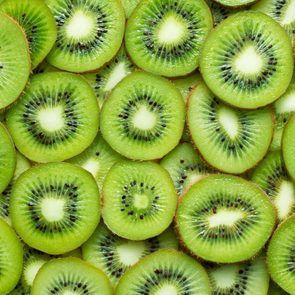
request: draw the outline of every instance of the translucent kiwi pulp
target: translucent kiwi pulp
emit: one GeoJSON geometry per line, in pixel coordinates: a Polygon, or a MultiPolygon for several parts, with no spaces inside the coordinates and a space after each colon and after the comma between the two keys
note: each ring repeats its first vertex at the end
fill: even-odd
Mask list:
{"type": "Polygon", "coordinates": [[[137,295],[160,294],[179,294],[183,295],[192,294],[211,295],[211,290],[207,273],[200,263],[183,253],[168,249],[164,250],[160,250],[144,258],[137,264],[127,271],[119,282],[116,291],[116,295],[137,295]]]}
{"type": "Polygon", "coordinates": [[[65,294],[102,295],[110,295],[114,294],[110,283],[106,275],[100,270],[77,258],[60,258],[58,259],[54,259],[44,264],[36,276],[32,289],[31,295],[52,295],[65,294]]]}
{"type": "Polygon", "coordinates": [[[253,184],[239,177],[227,175],[212,175],[194,184],[188,192],[181,198],[176,215],[177,229],[182,243],[191,253],[206,260],[221,263],[232,263],[242,261],[249,259],[259,252],[269,238],[274,228],[276,217],[276,212],[271,202],[259,188],[253,184]]]}
{"type": "Polygon", "coordinates": [[[127,50],[135,64],[141,68],[152,73],[171,77],[182,76],[190,73],[198,67],[199,63],[200,48],[212,27],[212,17],[209,8],[203,0],[198,1],[190,0],[142,0],[127,22],[125,38],[125,42],[127,50]]]}
{"type": "Polygon", "coordinates": [[[61,254],[72,250],[78,247],[88,239],[95,229],[99,221],[100,215],[100,203],[99,192],[95,180],[88,172],[77,166],[67,163],[51,163],[34,166],[24,173],[17,179],[12,191],[10,203],[11,217],[13,226],[25,243],[34,248],[49,254],[61,254]]]}
{"type": "Polygon", "coordinates": [[[236,174],[242,173],[254,166],[262,159],[267,152],[272,139],[273,127],[273,121],[271,109],[247,110],[241,110],[227,105],[214,96],[214,95],[203,82],[197,86],[192,92],[188,103],[187,120],[192,140],[206,161],[211,165],[224,172],[236,174]]]}
{"type": "Polygon", "coordinates": [[[25,92],[15,105],[10,109],[7,115],[7,125],[17,147],[27,158],[37,162],[46,162],[61,161],[72,157],[80,153],[92,143],[98,131],[99,121],[99,110],[94,92],[86,81],[77,75],[67,73],[57,72],[55,73],[46,73],[33,76],[25,92]]]}
{"type": "Polygon", "coordinates": [[[44,59],[51,49],[54,44],[56,40],[57,31],[54,19],[49,9],[46,5],[43,0],[23,0],[19,1],[11,0],[4,0],[0,6],[0,10],[6,13],[18,22],[18,24],[22,27],[26,34],[27,39],[29,43],[29,47],[31,55],[32,69],[33,69],[44,59]]]}
{"type": "Polygon", "coordinates": [[[200,62],[200,70],[206,83],[213,93],[223,100],[235,106],[242,108],[257,108],[271,103],[281,96],[286,90],[291,80],[293,71],[293,61],[291,44],[287,35],[283,28],[268,16],[260,12],[254,11],[245,11],[234,14],[225,20],[210,33],[203,47],[200,62]]]}
{"type": "Polygon", "coordinates": [[[84,72],[94,70],[99,68],[107,62],[111,60],[120,48],[124,34],[125,22],[124,10],[120,2],[116,0],[90,0],[86,1],[80,0],[68,0],[64,1],[58,0],[47,0],[45,1],[51,10],[54,16],[58,30],[56,43],[47,57],[47,61],[54,66],[61,69],[73,72],[84,72]]]}
{"type": "Polygon", "coordinates": [[[142,258],[147,255],[152,253],[162,248],[178,249],[178,243],[175,234],[172,229],[168,229],[159,236],[142,241],[133,241],[121,238],[112,233],[102,222],[88,241],[82,246],[83,259],[93,265],[103,270],[108,276],[115,287],[122,275],[142,258]]]}
{"type": "Polygon", "coordinates": [[[143,162],[121,161],[114,165],[110,170],[105,179],[103,187],[103,207],[102,211],[104,222],[112,232],[124,238],[132,240],[142,240],[156,236],[163,232],[171,224],[176,208],[177,198],[172,180],[166,170],[156,163],[150,162],[143,162]]]}
{"type": "Polygon", "coordinates": [[[104,104],[101,113],[101,118],[100,122],[102,135],[114,150],[127,157],[132,159],[145,160],[149,160],[161,158],[176,146],[181,138],[184,126],[185,116],[185,107],[183,99],[179,91],[171,82],[159,77],[143,72],[133,72],[121,81],[114,89],[104,104]]]}

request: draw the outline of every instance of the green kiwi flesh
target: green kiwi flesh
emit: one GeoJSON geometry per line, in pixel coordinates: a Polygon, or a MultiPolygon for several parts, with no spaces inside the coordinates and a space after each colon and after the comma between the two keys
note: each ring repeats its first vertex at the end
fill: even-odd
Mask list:
{"type": "Polygon", "coordinates": [[[131,159],[145,160],[149,160],[161,158],[176,146],[181,138],[184,126],[185,116],[185,107],[183,99],[179,91],[169,80],[146,73],[138,71],[132,73],[123,79],[114,89],[104,104],[101,113],[100,123],[102,135],[112,148],[124,156],[131,159]]]}
{"type": "Polygon", "coordinates": [[[169,249],[163,249],[149,255],[144,258],[138,263],[126,272],[121,279],[116,289],[116,295],[138,295],[161,294],[182,294],[184,295],[191,294],[211,295],[211,290],[207,273],[201,264],[189,256],[181,252],[169,249]]]}
{"type": "Polygon", "coordinates": [[[287,295],[289,294],[282,289],[276,284],[271,280],[270,283],[268,293],[268,295],[287,295]]]}
{"type": "Polygon", "coordinates": [[[291,80],[293,71],[293,65],[292,48],[287,34],[281,26],[268,16],[260,12],[254,11],[243,11],[230,16],[214,29],[207,38],[202,50],[200,62],[200,71],[206,83],[213,93],[226,102],[240,108],[257,108],[271,103],[280,97],[286,90],[291,80]]]}
{"type": "Polygon", "coordinates": [[[218,3],[227,7],[234,8],[241,7],[252,4],[253,3],[258,0],[213,0],[216,1],[218,3]]]}
{"type": "Polygon", "coordinates": [[[10,109],[7,115],[7,125],[18,150],[28,158],[36,162],[46,162],[61,161],[73,157],[80,153],[90,145],[94,139],[98,131],[99,123],[99,110],[94,92],[86,81],[79,76],[71,73],[53,72],[33,76],[25,92],[15,105],[10,109]]]}
{"type": "Polygon", "coordinates": [[[177,229],[182,243],[191,253],[206,260],[221,263],[233,263],[243,261],[249,259],[258,253],[265,244],[272,233],[276,219],[276,212],[269,198],[255,185],[239,177],[227,175],[212,175],[194,184],[186,194],[181,198],[176,215],[177,229]]]}
{"type": "Polygon", "coordinates": [[[75,165],[67,163],[49,163],[34,166],[22,174],[16,181],[11,194],[10,205],[10,211],[13,226],[24,242],[31,247],[46,253],[55,255],[67,252],[77,248],[89,238],[95,229],[100,219],[100,202],[99,193],[96,182],[90,173],[75,165]]]}
{"type": "Polygon", "coordinates": [[[124,9],[126,18],[129,18],[132,13],[135,9],[138,4],[139,4],[141,0],[120,0],[122,5],[124,9]]]}
{"type": "Polygon", "coordinates": [[[273,121],[271,109],[248,110],[248,111],[235,108],[225,104],[221,101],[202,83],[197,86],[193,91],[189,99],[188,105],[187,118],[190,133],[194,143],[206,161],[215,168],[228,173],[238,174],[242,173],[256,165],[264,156],[267,152],[272,139],[273,129],[273,121]]]}
{"type": "Polygon", "coordinates": [[[132,240],[144,240],[158,235],[168,228],[172,221],[176,209],[177,197],[172,180],[167,171],[158,164],[151,162],[144,162],[122,161],[115,164],[110,170],[105,179],[103,187],[103,205],[102,214],[105,223],[111,231],[121,237],[132,240]]]}
{"type": "Polygon", "coordinates": [[[198,67],[199,61],[200,49],[213,25],[210,11],[206,3],[202,0],[197,1],[193,0],[142,0],[128,20],[126,29],[125,42],[127,50],[135,64],[146,71],[156,74],[170,77],[183,76],[192,72],[198,67]]]}

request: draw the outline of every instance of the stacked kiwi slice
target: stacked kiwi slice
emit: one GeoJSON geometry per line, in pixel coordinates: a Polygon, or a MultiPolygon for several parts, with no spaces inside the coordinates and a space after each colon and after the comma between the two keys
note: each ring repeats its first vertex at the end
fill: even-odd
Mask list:
{"type": "Polygon", "coordinates": [[[295,0],[0,0],[0,295],[295,295],[295,0]]]}

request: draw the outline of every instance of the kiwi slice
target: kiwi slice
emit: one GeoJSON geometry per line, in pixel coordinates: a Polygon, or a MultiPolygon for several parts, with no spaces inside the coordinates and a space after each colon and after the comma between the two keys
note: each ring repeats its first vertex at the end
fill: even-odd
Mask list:
{"type": "Polygon", "coordinates": [[[92,174],[96,181],[100,191],[102,190],[102,186],[106,175],[111,167],[117,162],[123,158],[122,156],[113,150],[111,148],[108,144],[99,133],[96,137],[92,144],[83,152],[77,156],[68,160],[70,163],[79,165],[80,166],[92,174]]]}
{"type": "Polygon", "coordinates": [[[7,124],[16,145],[20,152],[30,159],[37,162],[46,162],[61,161],[77,155],[87,148],[93,141],[98,131],[99,121],[98,114],[99,110],[94,92],[86,81],[78,75],[68,73],[56,72],[54,73],[46,73],[33,76],[24,94],[14,106],[9,111],[7,115],[7,124]]]}
{"type": "Polygon", "coordinates": [[[0,12],[0,55],[1,59],[0,66],[0,109],[1,109],[7,106],[17,99],[20,94],[23,90],[29,77],[31,66],[28,44],[24,31],[21,28],[15,21],[4,13],[0,12]]]}
{"type": "Polygon", "coordinates": [[[274,103],[275,117],[276,117],[275,124],[274,133],[272,142],[271,147],[272,150],[277,150],[281,149],[281,143],[283,131],[286,124],[289,118],[294,114],[295,110],[295,73],[294,71],[293,77],[289,86],[286,92],[274,103]]]}
{"type": "Polygon", "coordinates": [[[6,188],[1,194],[0,192],[0,219],[2,219],[5,221],[10,225],[11,223],[9,205],[12,188],[16,180],[20,175],[31,167],[31,165],[29,161],[22,155],[18,152],[16,154],[16,164],[14,174],[12,179],[9,184],[6,188]]]}
{"type": "Polygon", "coordinates": [[[276,212],[271,202],[262,190],[255,185],[239,177],[227,175],[212,175],[194,184],[188,192],[181,198],[176,215],[177,228],[183,245],[191,252],[195,255],[209,261],[221,263],[234,263],[249,259],[258,253],[270,237],[274,227],[276,218],[276,212]]]}
{"type": "Polygon", "coordinates": [[[138,5],[136,9],[128,20],[126,29],[125,42],[127,50],[135,64],[146,71],[156,74],[170,77],[181,76],[188,74],[195,70],[199,64],[200,49],[213,26],[211,13],[206,3],[202,0],[197,1],[193,0],[142,0],[138,5]]]}
{"type": "Polygon", "coordinates": [[[201,158],[198,154],[193,148],[191,144],[187,143],[182,143],[162,159],[160,163],[169,173],[174,183],[176,191],[179,196],[185,192],[195,183],[206,176],[210,173],[214,172],[213,168],[212,168],[205,162],[201,158]]]}
{"type": "Polygon", "coordinates": [[[101,113],[101,131],[103,136],[113,149],[125,156],[132,159],[149,160],[161,158],[176,146],[181,138],[184,126],[185,116],[185,107],[183,99],[179,91],[171,82],[159,77],[143,72],[134,72],[122,80],[114,89],[104,104],[101,113]]]}
{"type": "Polygon", "coordinates": [[[120,81],[134,70],[134,66],[127,55],[123,46],[118,53],[111,62],[96,72],[85,74],[83,75],[90,84],[94,91],[96,95],[100,108],[101,108],[104,102],[107,98],[112,90],[120,81]]]}
{"type": "Polygon", "coordinates": [[[129,18],[132,13],[136,7],[140,2],[142,0],[121,0],[121,2],[125,12],[126,18],[129,18]]]}
{"type": "Polygon", "coordinates": [[[273,125],[272,113],[270,109],[248,110],[241,110],[230,106],[223,103],[202,83],[195,88],[190,97],[188,104],[187,118],[191,136],[194,143],[206,161],[211,165],[222,171],[235,174],[242,173],[249,169],[262,159],[267,152],[272,139],[273,125]]]}
{"type": "Polygon", "coordinates": [[[271,103],[281,96],[286,90],[291,80],[293,71],[293,61],[291,44],[286,33],[282,27],[268,16],[260,12],[254,11],[244,11],[235,14],[229,17],[216,27],[208,37],[203,47],[200,62],[200,70],[205,81],[208,86],[218,97],[232,105],[242,108],[257,108],[271,103]]]}
{"type": "Polygon", "coordinates": [[[105,179],[103,187],[103,218],[105,223],[112,232],[121,237],[132,240],[144,240],[158,235],[168,228],[173,218],[176,208],[177,198],[172,180],[167,171],[158,164],[151,162],[135,162],[126,160],[116,163],[110,170],[105,179]]]}
{"type": "Polygon", "coordinates": [[[6,13],[18,22],[25,32],[29,45],[31,56],[32,69],[34,69],[46,56],[49,52],[53,46],[56,40],[57,32],[56,26],[54,18],[49,9],[43,0],[23,0],[19,1],[11,0],[6,0],[1,3],[0,10],[6,13]]]}
{"type": "Polygon", "coordinates": [[[289,215],[295,212],[295,187],[293,181],[288,177],[287,172],[284,166],[282,157],[280,151],[275,151],[268,154],[264,160],[258,165],[252,173],[251,179],[261,187],[270,198],[274,205],[277,210],[277,216],[279,221],[286,219],[289,215]]]}
{"type": "Polygon", "coordinates": [[[287,293],[282,289],[278,286],[271,280],[270,283],[268,293],[268,295],[288,295],[288,293],[287,293]]]}
{"type": "Polygon", "coordinates": [[[211,290],[208,275],[202,265],[192,258],[181,252],[169,249],[163,249],[147,256],[125,273],[121,280],[120,280],[116,290],[116,295],[133,295],[164,294],[174,294],[185,295],[190,294],[203,295],[207,295],[211,294],[211,290]]]}
{"type": "Polygon", "coordinates": [[[91,237],[82,247],[83,259],[93,265],[105,271],[114,286],[116,285],[123,274],[132,266],[138,262],[141,258],[162,248],[167,248],[178,249],[178,243],[174,232],[170,228],[160,235],[143,241],[133,241],[121,238],[112,233],[103,223],[101,223],[91,237]]]}
{"type": "Polygon", "coordinates": [[[47,61],[54,66],[61,69],[72,72],[84,72],[94,70],[99,68],[112,59],[120,48],[123,38],[125,26],[125,21],[124,10],[121,4],[118,0],[93,0],[83,1],[69,0],[65,1],[55,0],[44,0],[52,12],[54,16],[58,30],[56,43],[47,57],[47,61]]]}
{"type": "Polygon", "coordinates": [[[21,243],[15,233],[12,229],[7,223],[0,219],[0,282],[0,294],[6,294],[14,289],[21,275],[23,263],[23,252],[21,243]]]}
{"type": "Polygon", "coordinates": [[[295,215],[292,215],[287,219],[277,228],[272,237],[269,244],[267,252],[267,261],[268,269],[272,279],[283,289],[287,292],[291,294],[295,294],[295,247],[294,249],[295,241],[295,215]]]}
{"type": "Polygon", "coordinates": [[[112,295],[113,291],[110,283],[106,275],[100,270],[77,258],[61,258],[57,259],[54,259],[44,264],[38,273],[34,281],[31,293],[31,295],[54,295],[61,294],[65,295],[69,294],[98,295],[112,295]]]}
{"type": "Polygon", "coordinates": [[[269,275],[267,271],[264,255],[260,255],[256,258],[242,263],[215,265],[208,268],[208,272],[211,285],[213,290],[212,295],[225,295],[236,294],[251,295],[256,294],[263,295],[267,295],[269,284],[269,275]]]}
{"type": "Polygon", "coordinates": [[[34,166],[25,172],[17,179],[12,191],[10,205],[12,223],[15,229],[22,239],[30,246],[36,249],[49,254],[61,254],[72,250],[78,247],[88,239],[96,228],[100,218],[100,203],[99,192],[95,180],[88,172],[81,168],[72,164],[66,163],[48,163],[34,166]]]}

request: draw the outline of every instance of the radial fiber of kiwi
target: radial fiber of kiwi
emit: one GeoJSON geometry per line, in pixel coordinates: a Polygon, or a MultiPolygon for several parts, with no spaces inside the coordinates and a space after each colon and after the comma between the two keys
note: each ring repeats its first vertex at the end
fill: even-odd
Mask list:
{"type": "Polygon", "coordinates": [[[33,285],[31,295],[45,295],[72,294],[95,295],[110,295],[114,294],[110,283],[104,272],[77,258],[58,258],[50,261],[43,265],[36,277],[33,285]]]}
{"type": "Polygon", "coordinates": [[[121,0],[122,5],[124,9],[126,18],[129,18],[135,9],[138,4],[139,4],[141,0],[121,0]]]}
{"type": "Polygon", "coordinates": [[[123,38],[125,26],[125,19],[124,10],[121,4],[118,0],[90,0],[86,1],[78,0],[68,0],[64,1],[56,0],[44,0],[54,15],[57,27],[57,40],[51,51],[47,57],[47,61],[54,66],[63,70],[74,72],[82,72],[91,71],[99,68],[112,59],[120,48],[123,38]]]}
{"type": "Polygon", "coordinates": [[[28,158],[36,162],[46,162],[61,161],[77,155],[87,148],[93,141],[98,131],[99,121],[99,110],[95,95],[89,84],[84,79],[77,75],[61,72],[46,73],[33,76],[25,92],[15,105],[10,109],[7,115],[7,124],[18,150],[28,158]]]}
{"type": "Polygon", "coordinates": [[[181,252],[169,249],[164,249],[148,255],[126,272],[120,280],[116,290],[116,295],[137,295],[142,294],[146,295],[151,294],[179,294],[183,295],[188,294],[198,294],[207,295],[211,294],[211,289],[207,273],[201,264],[192,258],[181,252]]]}
{"type": "Polygon", "coordinates": [[[177,229],[182,243],[191,253],[206,260],[219,263],[233,263],[243,261],[249,259],[258,253],[268,240],[273,230],[276,219],[276,212],[271,202],[262,190],[255,185],[239,177],[227,175],[212,175],[194,184],[191,188],[181,199],[178,208],[176,216],[177,229]]]}
{"type": "Polygon", "coordinates": [[[0,56],[1,60],[0,65],[0,109],[4,108],[16,100],[24,88],[28,80],[31,68],[31,64],[28,43],[24,32],[18,24],[11,18],[0,11],[0,56]]]}
{"type": "Polygon", "coordinates": [[[56,40],[57,34],[57,30],[54,18],[51,12],[43,0],[23,0],[19,1],[11,0],[6,0],[1,3],[0,10],[6,13],[18,22],[25,32],[29,45],[31,56],[32,69],[34,69],[46,56],[49,52],[53,46],[56,40]]]}
{"type": "Polygon", "coordinates": [[[100,215],[100,202],[99,193],[96,182],[90,173],[75,165],[67,163],[49,163],[34,166],[22,174],[16,181],[11,194],[10,205],[11,217],[13,226],[25,243],[34,248],[49,254],[62,254],[77,248],[89,238],[99,223],[100,215]]]}
{"type": "Polygon", "coordinates": [[[101,108],[104,102],[110,94],[111,91],[120,81],[134,70],[134,66],[133,65],[126,53],[123,46],[115,57],[114,57],[112,61],[99,70],[95,72],[84,74],[84,76],[88,82],[89,82],[95,93],[100,107],[101,108]]]}
{"type": "Polygon", "coordinates": [[[2,220],[0,220],[0,282],[0,294],[7,294],[14,289],[21,275],[23,263],[23,251],[21,243],[12,228],[8,225],[2,220]]]}
{"type": "Polygon", "coordinates": [[[214,169],[210,167],[207,163],[203,161],[199,155],[193,148],[191,144],[187,143],[180,144],[172,151],[163,158],[160,163],[169,173],[174,183],[176,191],[179,196],[185,192],[195,183],[201,179],[205,177],[210,173],[214,172],[214,169]]]}
{"type": "Polygon", "coordinates": [[[272,237],[269,244],[267,252],[267,263],[269,272],[272,279],[283,289],[287,292],[291,294],[295,294],[295,232],[295,215],[292,215],[287,219],[277,228],[272,237]]]}
{"type": "Polygon", "coordinates": [[[291,80],[293,71],[293,61],[291,44],[287,34],[281,26],[268,16],[260,12],[250,10],[237,13],[227,18],[210,33],[203,47],[200,62],[200,69],[203,77],[206,83],[213,93],[226,102],[235,106],[242,108],[257,108],[271,103],[280,97],[286,90],[291,80]]]}
{"type": "Polygon", "coordinates": [[[238,295],[238,294],[249,295],[257,294],[258,295],[267,295],[269,286],[269,275],[267,271],[264,255],[260,255],[256,258],[242,263],[229,264],[215,265],[207,269],[212,288],[213,290],[212,295],[229,295],[233,294],[238,295]]]}
{"type": "Polygon", "coordinates": [[[256,165],[264,156],[267,152],[272,139],[273,129],[273,122],[272,113],[270,108],[255,110],[243,110],[235,108],[225,104],[214,95],[207,87],[204,82],[196,87],[189,98],[187,116],[188,125],[192,140],[206,161],[211,165],[224,172],[236,174],[242,173],[256,165]]]}
{"type": "Polygon", "coordinates": [[[121,154],[128,158],[140,160],[149,160],[161,158],[175,147],[181,138],[184,126],[185,116],[185,107],[183,99],[179,91],[169,80],[146,73],[138,71],[129,75],[120,82],[114,89],[104,104],[101,113],[101,118],[100,122],[102,135],[112,148],[121,154]]]}
{"type": "Polygon", "coordinates": [[[121,237],[132,240],[144,240],[158,235],[168,228],[172,221],[176,209],[177,197],[172,180],[167,171],[158,164],[151,162],[135,162],[126,160],[116,163],[110,170],[105,179],[103,187],[103,207],[102,211],[104,222],[112,232],[121,237]]]}
{"type": "Polygon", "coordinates": [[[124,273],[145,256],[163,248],[178,249],[178,243],[174,231],[170,228],[160,235],[156,237],[141,241],[133,241],[121,238],[112,233],[103,223],[101,223],[91,237],[82,247],[83,259],[98,268],[103,270],[108,276],[114,286],[116,286],[119,280],[124,273]]]}
{"type": "Polygon", "coordinates": [[[127,22],[125,38],[125,42],[127,50],[135,64],[146,71],[156,74],[170,77],[181,76],[188,74],[195,70],[199,64],[199,60],[200,50],[205,40],[213,25],[210,10],[206,3],[202,0],[197,1],[193,0],[142,0],[127,22]]]}

